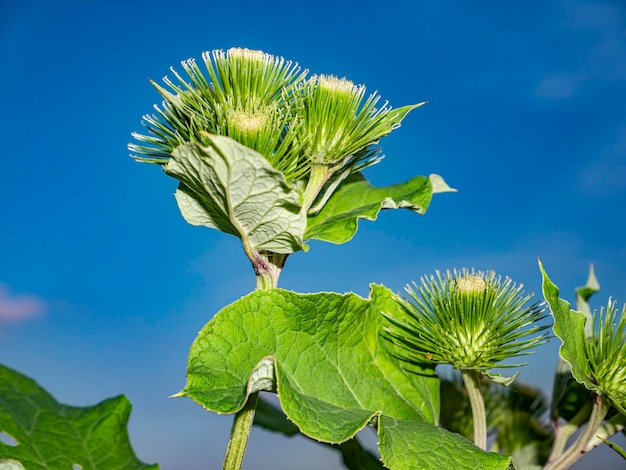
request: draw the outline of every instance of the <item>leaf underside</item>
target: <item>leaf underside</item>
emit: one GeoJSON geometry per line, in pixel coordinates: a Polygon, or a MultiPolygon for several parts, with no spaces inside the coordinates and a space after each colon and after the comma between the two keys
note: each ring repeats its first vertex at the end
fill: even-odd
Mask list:
{"type": "Polygon", "coordinates": [[[359,218],[372,221],[376,220],[381,210],[388,209],[406,208],[418,214],[424,214],[428,208],[433,194],[443,192],[456,191],[448,186],[439,175],[417,176],[406,182],[384,187],[373,187],[360,172],[347,178],[332,195],[320,211],[308,217],[308,221],[305,239],[314,239],[339,244],[345,243],[354,237],[357,231],[359,218]]]}
{"type": "Polygon", "coordinates": [[[283,174],[273,168],[263,156],[227,137],[206,135],[211,145],[204,147],[196,143],[183,144],[174,150],[172,156],[163,167],[167,174],[179,180],[180,184],[175,194],[181,213],[187,222],[193,225],[210,227],[236,236],[253,251],[270,251],[276,253],[288,254],[305,248],[303,237],[307,219],[302,210],[301,195],[293,186],[288,184],[283,174]]]}
{"type": "Polygon", "coordinates": [[[137,459],[131,447],[126,427],[132,406],[125,396],[112,397],[92,407],[74,407],[60,404],[34,381],[7,367],[0,365],[0,431],[12,437],[16,445],[7,444],[0,441],[0,463],[16,461],[29,470],[61,468],[71,469],[74,464],[85,470],[108,469],[158,469],[158,465],[146,465],[137,459]]]}

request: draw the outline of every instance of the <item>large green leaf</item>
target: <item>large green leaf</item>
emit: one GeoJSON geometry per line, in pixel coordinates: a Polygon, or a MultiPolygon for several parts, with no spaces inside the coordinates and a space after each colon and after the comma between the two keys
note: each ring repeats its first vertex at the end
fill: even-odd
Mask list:
{"type": "Polygon", "coordinates": [[[424,214],[429,206],[433,193],[456,191],[447,185],[439,175],[417,176],[406,182],[385,187],[375,187],[370,184],[361,173],[356,173],[347,178],[332,195],[319,212],[309,216],[305,235],[305,239],[315,239],[340,244],[348,241],[358,232],[358,219],[376,220],[380,211],[384,209],[405,208],[419,214],[424,214]]]}
{"type": "Polygon", "coordinates": [[[0,432],[12,437],[16,441],[9,444],[0,441],[0,466],[4,464],[9,468],[18,461],[27,470],[50,469],[71,469],[74,464],[85,470],[108,469],[157,469],[158,465],[143,464],[137,459],[130,445],[126,427],[131,409],[128,399],[123,396],[108,399],[92,407],[74,407],[60,404],[34,381],[9,368],[0,365],[0,432]]]}
{"type": "MultiPolygon", "coordinates": [[[[364,299],[354,294],[339,295],[334,293],[300,294],[284,290],[255,291],[221,310],[201,331],[191,347],[188,366],[188,383],[179,396],[187,396],[213,412],[232,413],[241,409],[250,393],[261,390],[277,390],[285,414],[305,435],[320,441],[335,443],[347,441],[368,424],[374,424],[384,417],[403,420],[402,430],[409,427],[409,422],[427,424],[438,437],[438,445],[454,448],[459,437],[436,428],[439,409],[438,380],[432,368],[422,368],[410,373],[401,368],[397,359],[377,340],[383,324],[382,310],[400,308],[393,293],[381,286],[373,286],[370,299],[364,299]]],[[[426,450],[432,441],[423,442],[392,430],[386,440],[387,454],[408,452],[412,455],[426,450]]],[[[467,450],[481,460],[486,454],[468,442],[467,450]]],[[[455,468],[478,468],[472,465],[455,468]]]]}
{"type": "Polygon", "coordinates": [[[172,157],[163,167],[167,174],[179,180],[180,184],[175,195],[183,217],[191,224],[214,228],[241,238],[248,255],[260,250],[285,254],[304,249],[303,236],[306,226],[306,217],[302,211],[301,194],[287,182],[283,174],[273,168],[265,158],[255,151],[227,137],[207,135],[209,146],[204,147],[196,143],[190,143],[179,146],[172,152],[172,157]]]}
{"type": "Polygon", "coordinates": [[[570,365],[572,376],[589,390],[598,390],[590,379],[591,371],[585,353],[585,325],[588,320],[584,313],[571,309],[569,302],[559,297],[559,289],[550,279],[546,273],[541,262],[539,262],[543,280],[542,285],[543,295],[551,310],[554,320],[553,330],[556,336],[561,340],[560,357],[570,365]]]}

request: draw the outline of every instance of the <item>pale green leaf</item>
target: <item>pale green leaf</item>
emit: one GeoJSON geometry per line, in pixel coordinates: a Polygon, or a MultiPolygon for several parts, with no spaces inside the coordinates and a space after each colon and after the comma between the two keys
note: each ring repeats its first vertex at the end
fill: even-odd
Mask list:
{"type": "Polygon", "coordinates": [[[356,173],[347,178],[332,195],[320,211],[309,216],[305,235],[305,239],[316,239],[338,244],[344,243],[350,240],[357,232],[359,219],[376,220],[380,211],[384,209],[406,208],[418,214],[424,214],[428,208],[433,194],[453,191],[439,175],[418,176],[406,182],[385,187],[375,187],[370,184],[361,173],[356,173]]]}
{"type": "Polygon", "coordinates": [[[163,167],[166,173],[181,182],[175,195],[183,217],[192,225],[205,226],[235,235],[241,239],[248,255],[261,251],[287,254],[304,249],[303,236],[306,225],[306,218],[301,209],[301,194],[287,182],[283,174],[273,168],[263,156],[227,137],[206,134],[209,146],[204,147],[196,143],[190,143],[179,146],[173,151],[172,156],[163,167]]]}
{"type": "MultiPolygon", "coordinates": [[[[572,379],[571,369],[568,363],[560,357],[556,368],[551,407],[551,415],[555,417],[562,417],[569,421],[578,411],[584,407],[585,403],[591,401],[591,396],[585,388],[577,382],[572,379]]],[[[590,265],[589,273],[586,285],[576,288],[576,309],[584,314],[586,318],[585,327],[585,337],[592,337],[593,324],[589,300],[593,294],[597,293],[600,289],[600,285],[594,273],[593,265],[590,265]]]]}
{"type": "Polygon", "coordinates": [[[21,463],[14,460],[0,460],[0,470],[25,470],[25,467],[21,465],[21,463]]]}
{"type": "Polygon", "coordinates": [[[598,390],[590,379],[591,371],[585,352],[585,326],[587,319],[584,313],[571,309],[569,302],[559,297],[559,289],[550,279],[544,270],[543,265],[539,262],[543,280],[542,287],[544,297],[550,308],[554,319],[553,329],[556,336],[561,340],[560,357],[570,365],[572,376],[589,390],[598,390]]]}
{"type": "Polygon", "coordinates": [[[516,380],[520,373],[518,372],[512,376],[506,377],[498,373],[487,372],[482,373],[487,377],[493,382],[507,387],[513,383],[516,380]]]}
{"type": "Polygon", "coordinates": [[[600,290],[600,285],[595,275],[593,265],[590,265],[588,279],[585,286],[582,286],[575,289],[576,293],[576,310],[577,310],[585,314],[587,321],[585,328],[585,333],[587,338],[592,337],[593,327],[591,309],[588,302],[592,295],[596,293],[600,290]]]}
{"type": "Polygon", "coordinates": [[[12,461],[18,462],[29,470],[71,469],[74,464],[85,470],[110,470],[157,469],[158,465],[143,464],[137,459],[130,445],[126,428],[131,408],[128,398],[121,396],[112,398],[90,407],[74,407],[60,404],[34,381],[9,368],[0,365],[0,431],[15,440],[15,446],[0,442],[0,466],[12,461]]]}
{"type": "MultiPolygon", "coordinates": [[[[347,441],[366,425],[380,422],[381,417],[400,419],[409,430],[409,423],[427,423],[444,449],[459,449],[458,436],[440,432],[435,425],[439,412],[438,380],[431,367],[416,368],[412,374],[403,369],[397,359],[377,338],[384,324],[380,311],[398,308],[395,295],[382,286],[373,286],[370,299],[364,299],[354,294],[339,295],[334,293],[300,294],[283,290],[255,291],[221,310],[201,331],[192,346],[189,356],[187,385],[178,396],[187,396],[209,410],[221,413],[233,413],[241,409],[250,393],[257,390],[276,390],[286,416],[308,437],[325,442],[338,443],[347,441]]],[[[397,454],[408,452],[407,445],[411,442],[412,452],[432,452],[427,443],[392,432],[385,437],[388,454],[398,445],[397,454]]],[[[463,449],[480,461],[485,454],[466,440],[467,444],[463,449]]],[[[408,468],[401,466],[387,465],[388,468],[408,468]]],[[[479,468],[471,466],[459,466],[464,469],[479,468]]]]}

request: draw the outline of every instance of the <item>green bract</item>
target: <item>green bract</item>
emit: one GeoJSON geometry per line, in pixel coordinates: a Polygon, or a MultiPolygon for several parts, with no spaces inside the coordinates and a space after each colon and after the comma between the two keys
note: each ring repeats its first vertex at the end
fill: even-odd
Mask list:
{"type": "Polygon", "coordinates": [[[292,102],[292,90],[304,79],[306,71],[301,73],[298,65],[263,52],[233,47],[225,53],[219,50],[203,53],[203,59],[208,75],[207,79],[194,59],[183,61],[182,65],[188,76],[187,80],[172,69],[178,85],[166,77],[164,81],[169,90],[152,82],[164,99],[161,109],[155,105],[156,115],[145,115],[143,124],[149,130],[147,135],[133,133],[134,138],[145,144],[130,144],[129,149],[146,157],[135,157],[139,160],[154,163],[165,163],[177,146],[189,142],[204,142],[203,133],[228,136],[259,152],[290,180],[295,180],[306,174],[306,160],[300,161],[299,147],[293,143],[292,123],[295,119],[292,102]]]}
{"type": "Polygon", "coordinates": [[[376,162],[376,157],[365,152],[357,153],[391,132],[411,110],[424,104],[422,103],[393,110],[386,104],[379,108],[375,108],[380,98],[375,92],[365,100],[365,86],[355,84],[347,79],[324,75],[318,75],[309,79],[296,96],[299,103],[303,124],[297,128],[300,138],[304,143],[304,153],[306,158],[316,165],[333,166],[342,166],[347,157],[356,156],[359,162],[376,162]]]}
{"type": "MultiPolygon", "coordinates": [[[[505,359],[532,353],[530,349],[546,341],[545,335],[532,336],[548,327],[534,324],[545,317],[543,305],[539,302],[529,303],[531,296],[524,296],[521,286],[516,286],[508,277],[504,280],[492,272],[485,272],[456,271],[442,276],[438,271],[436,278],[432,276],[421,279],[421,285],[406,286],[411,299],[398,299],[403,307],[401,317],[383,311],[390,324],[385,329],[387,337],[400,346],[403,359],[413,364],[449,364],[460,370],[472,369],[487,374],[491,368],[516,367],[523,364],[502,364],[505,359]]],[[[493,380],[498,376],[490,375],[493,380]]]]}
{"type": "Polygon", "coordinates": [[[599,393],[607,396],[613,406],[622,413],[626,415],[626,367],[626,320],[626,304],[623,308],[618,322],[617,315],[616,302],[609,299],[606,311],[594,312],[593,318],[595,327],[591,337],[585,341],[585,352],[590,368],[590,379],[597,387],[599,393]]]}
{"type": "Polygon", "coordinates": [[[377,110],[378,95],[374,93],[364,100],[365,86],[357,86],[345,79],[322,75],[305,80],[306,70],[301,72],[296,64],[260,51],[232,47],[226,53],[222,51],[204,52],[203,59],[208,78],[193,59],[181,62],[188,78],[171,69],[178,83],[164,77],[165,87],[152,83],[164,99],[161,107],[155,106],[156,115],[145,115],[143,124],[148,129],[148,134],[132,133],[139,144],[130,144],[129,149],[140,156],[135,156],[138,160],[153,163],[165,163],[177,146],[190,142],[204,143],[204,134],[216,134],[230,137],[260,153],[290,181],[308,180],[311,165],[333,166],[325,174],[326,179],[339,168],[348,166],[356,171],[379,160],[378,150],[368,147],[398,126],[407,113],[423,103],[393,110],[386,104],[377,110]]]}

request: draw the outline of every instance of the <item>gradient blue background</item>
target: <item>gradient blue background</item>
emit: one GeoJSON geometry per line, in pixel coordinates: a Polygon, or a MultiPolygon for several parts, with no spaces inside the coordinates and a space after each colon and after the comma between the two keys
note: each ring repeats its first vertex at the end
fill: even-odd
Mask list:
{"type": "MultiPolygon", "coordinates": [[[[455,268],[494,269],[540,294],[538,255],[566,298],[573,299],[573,289],[585,282],[591,261],[603,288],[593,306],[604,305],[609,294],[626,302],[626,8],[622,2],[579,0],[537,2],[385,1],[256,2],[70,1],[1,0],[0,5],[0,125],[2,163],[0,170],[0,316],[0,362],[35,378],[61,402],[88,406],[114,394],[127,393],[134,406],[129,427],[133,444],[141,460],[161,463],[162,469],[219,469],[232,418],[207,413],[188,399],[167,399],[184,386],[187,350],[199,329],[222,307],[254,289],[254,276],[236,238],[185,224],[172,197],[177,183],[155,167],[133,162],[126,148],[131,131],[141,131],[140,118],[161,100],[145,78],[160,79],[183,59],[200,56],[202,51],[237,46],[258,49],[296,61],[313,73],[336,74],[367,85],[396,107],[428,99],[429,104],[411,113],[400,128],[381,142],[387,158],[367,174],[376,185],[391,184],[418,174],[440,173],[459,193],[437,195],[424,218],[405,211],[385,212],[376,223],[363,222],[353,242],[340,246],[312,242],[310,252],[290,257],[280,286],[299,291],[353,291],[367,296],[369,282],[384,283],[395,291],[424,274],[455,268]]],[[[245,469],[297,468],[301,469],[340,468],[337,456],[302,438],[288,439],[254,428],[245,469]]],[[[520,377],[550,391],[559,342],[554,340],[540,349],[520,377]]],[[[577,468],[625,468],[624,462],[607,451],[594,460],[590,455],[577,468]]]]}

